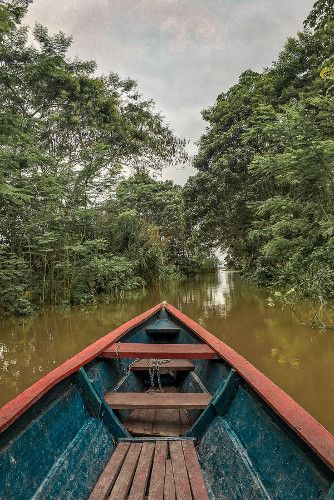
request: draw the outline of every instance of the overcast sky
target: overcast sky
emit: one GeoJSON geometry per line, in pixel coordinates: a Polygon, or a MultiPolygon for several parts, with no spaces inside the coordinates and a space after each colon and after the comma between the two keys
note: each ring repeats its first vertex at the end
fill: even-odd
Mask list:
{"type": "MultiPolygon", "coordinates": [[[[84,59],[95,59],[100,73],[117,72],[123,77],[131,77],[138,81],[140,91],[145,98],[152,98],[156,103],[156,107],[166,118],[175,132],[190,141],[189,152],[196,152],[195,144],[206,127],[199,111],[214,104],[218,94],[236,82],[240,73],[246,69],[261,70],[275,60],[287,37],[295,34],[302,26],[302,22],[311,8],[314,0],[35,0],[29,7],[26,23],[32,26],[37,20],[54,32],[61,30],[75,38],[70,53],[84,59]]],[[[165,172],[164,176],[182,184],[193,171],[189,168],[178,170],[172,167],[165,172]]]]}

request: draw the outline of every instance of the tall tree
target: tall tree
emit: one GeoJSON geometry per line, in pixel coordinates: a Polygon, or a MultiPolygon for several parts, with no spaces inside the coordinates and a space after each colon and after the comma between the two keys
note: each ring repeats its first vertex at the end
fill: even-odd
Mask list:
{"type": "MultiPolygon", "coordinates": [[[[135,171],[159,171],[168,163],[185,161],[184,141],[175,137],[160,115],[155,112],[153,103],[140,97],[134,80],[123,80],[113,73],[107,76],[97,76],[95,62],[68,58],[71,38],[59,33],[51,36],[45,27],[37,24],[33,30],[34,43],[28,41],[28,28],[22,24],[28,2],[14,1],[0,5],[0,181],[0,300],[3,311],[27,312],[35,305],[83,302],[89,300],[100,293],[110,293],[114,290],[141,285],[148,281],[136,258],[120,247],[116,253],[113,249],[114,239],[109,239],[110,227],[119,230],[122,223],[117,214],[113,219],[106,217],[104,203],[113,195],[123,169],[135,171]]],[[[128,221],[134,230],[134,235],[147,251],[157,252],[155,240],[148,226],[139,227],[141,222],[129,216],[128,221]]]]}
{"type": "Polygon", "coordinates": [[[194,225],[198,228],[202,238],[228,252],[231,262],[259,283],[280,286],[295,286],[300,293],[323,300],[333,300],[334,266],[332,246],[334,205],[333,176],[334,172],[333,155],[334,138],[333,119],[333,83],[324,72],[324,61],[330,61],[334,52],[333,32],[334,28],[332,1],[318,1],[306,22],[307,28],[295,37],[288,40],[276,63],[259,74],[249,71],[242,74],[237,84],[217,98],[216,105],[202,114],[209,124],[208,132],[201,138],[199,153],[195,161],[199,173],[190,180],[185,188],[185,194],[194,225]]]}

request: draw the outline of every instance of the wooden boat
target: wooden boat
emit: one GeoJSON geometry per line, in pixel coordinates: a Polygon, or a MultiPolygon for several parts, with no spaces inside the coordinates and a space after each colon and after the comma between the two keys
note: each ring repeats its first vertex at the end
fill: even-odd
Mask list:
{"type": "Polygon", "coordinates": [[[211,499],[334,499],[334,437],[286,394],[248,362],[194,321],[169,304],[162,303],[154,307],[103,337],[54,370],[3,407],[0,411],[0,499],[103,499],[211,499]]]}

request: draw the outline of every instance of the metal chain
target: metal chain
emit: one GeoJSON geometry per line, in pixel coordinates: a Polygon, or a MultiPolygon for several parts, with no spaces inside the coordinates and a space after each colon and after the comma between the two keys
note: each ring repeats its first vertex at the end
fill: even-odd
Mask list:
{"type": "Polygon", "coordinates": [[[149,371],[151,386],[153,389],[155,386],[154,382],[154,378],[156,375],[159,390],[160,392],[164,392],[162,387],[161,380],[160,366],[165,363],[169,362],[169,359],[153,359],[149,361],[150,368],[149,366],[149,371]]]}
{"type": "Polygon", "coordinates": [[[116,346],[115,356],[118,361],[119,367],[121,373],[126,374],[126,370],[122,361],[122,360],[119,355],[120,349],[121,344],[119,342],[116,346]]]}
{"type": "MultiPolygon", "coordinates": [[[[149,373],[151,386],[152,390],[155,386],[154,379],[156,375],[156,379],[157,377],[158,388],[160,392],[164,392],[162,387],[161,380],[160,366],[170,361],[169,359],[150,359],[149,362],[149,373]]],[[[128,366],[127,371],[125,368],[119,355],[120,350],[120,346],[119,342],[116,346],[115,356],[118,361],[121,374],[122,372],[125,374],[131,370],[131,366],[135,363],[142,358],[137,358],[132,361],[128,366]]]]}

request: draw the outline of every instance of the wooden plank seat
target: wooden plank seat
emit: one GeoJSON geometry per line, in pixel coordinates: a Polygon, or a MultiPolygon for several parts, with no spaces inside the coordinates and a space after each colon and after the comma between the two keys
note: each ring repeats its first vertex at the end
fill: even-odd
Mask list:
{"type": "Polygon", "coordinates": [[[208,393],[165,393],[149,392],[145,393],[133,392],[125,392],[123,393],[111,392],[105,394],[105,399],[112,409],[204,409],[210,402],[212,396],[208,393]]]}
{"type": "Polygon", "coordinates": [[[142,500],[146,499],[151,500],[173,500],[177,499],[188,500],[208,500],[207,490],[193,442],[189,440],[178,440],[174,441],[154,441],[138,443],[122,442],[116,448],[106,467],[95,486],[89,498],[91,500],[103,500],[109,498],[115,500],[142,500]]]}
{"type": "MultiPolygon", "coordinates": [[[[186,411],[182,409],[136,409],[131,411],[129,417],[125,420],[124,425],[131,434],[135,436],[157,436],[161,437],[168,436],[175,436],[175,437],[184,435],[190,427],[190,422],[186,411]]],[[[173,393],[177,392],[176,387],[172,386],[163,387],[165,392],[173,393]]]]}
{"type": "MultiPolygon", "coordinates": [[[[186,359],[169,359],[162,364],[158,364],[159,368],[159,372],[162,374],[169,373],[172,371],[194,371],[194,364],[190,361],[186,359]]],[[[154,360],[152,359],[141,359],[134,362],[129,367],[131,371],[148,371],[155,366],[154,360]]]]}
{"type": "Polygon", "coordinates": [[[216,359],[217,355],[209,345],[205,344],[170,344],[172,343],[164,344],[128,343],[114,343],[98,355],[105,358],[135,358],[146,359],[151,358],[178,359],[216,359]]]}

